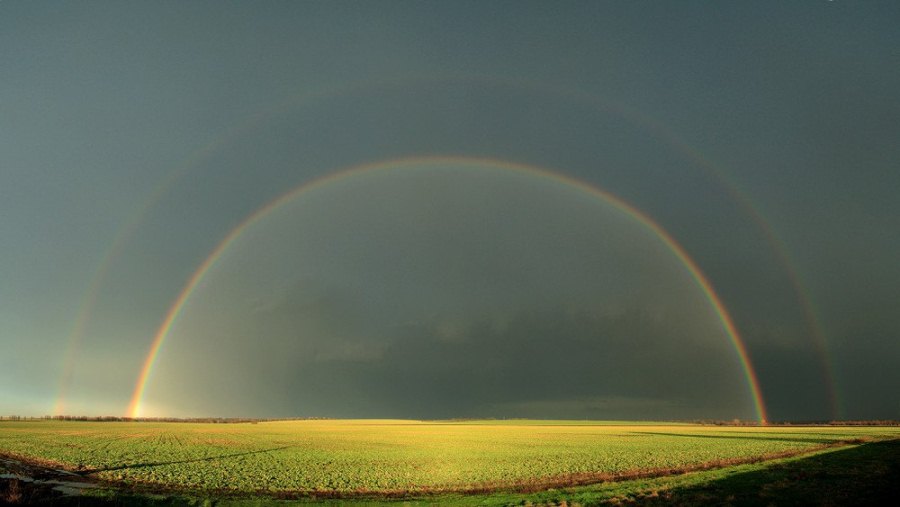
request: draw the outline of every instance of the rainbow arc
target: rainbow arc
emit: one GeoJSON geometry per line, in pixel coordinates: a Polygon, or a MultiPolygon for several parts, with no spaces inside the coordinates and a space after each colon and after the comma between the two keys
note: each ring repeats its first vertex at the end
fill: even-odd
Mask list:
{"type": "Polygon", "coordinates": [[[169,308],[153,339],[138,376],[127,412],[129,417],[141,417],[144,395],[161,350],[190,297],[210,270],[237,239],[255,224],[280,207],[309,191],[352,177],[399,169],[414,170],[418,168],[452,164],[457,166],[513,172],[561,184],[589,194],[613,206],[653,233],[678,260],[700,289],[712,307],[739,360],[754,407],[756,417],[760,423],[766,423],[768,419],[759,383],[744,342],[728,311],[708,279],[688,253],[665,229],[644,212],[611,193],[588,183],[559,173],[527,165],[492,159],[463,157],[414,157],[362,165],[331,173],[304,183],[272,200],[248,216],[228,233],[195,270],[169,308]]]}

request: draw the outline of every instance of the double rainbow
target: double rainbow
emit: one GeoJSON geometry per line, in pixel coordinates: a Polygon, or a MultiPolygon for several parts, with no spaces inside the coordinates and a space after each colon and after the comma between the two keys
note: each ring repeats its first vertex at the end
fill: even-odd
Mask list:
{"type": "Polygon", "coordinates": [[[331,173],[304,183],[269,202],[251,214],[229,232],[192,274],[167,312],[153,339],[137,380],[127,412],[130,417],[141,417],[143,397],[161,349],[187,302],[204,277],[222,256],[225,251],[248,229],[281,206],[307,192],[344,179],[364,174],[374,174],[391,169],[401,168],[414,170],[418,167],[440,164],[451,164],[473,168],[486,168],[526,175],[564,185],[589,194],[613,206],[653,233],[680,262],[711,304],[719,321],[738,357],[754,406],[756,417],[761,424],[768,420],[758,380],[744,343],[733,321],[713,287],[696,263],[676,240],[647,214],[609,192],[585,182],[568,176],[532,166],[492,159],[461,157],[414,157],[362,165],[331,173]]]}

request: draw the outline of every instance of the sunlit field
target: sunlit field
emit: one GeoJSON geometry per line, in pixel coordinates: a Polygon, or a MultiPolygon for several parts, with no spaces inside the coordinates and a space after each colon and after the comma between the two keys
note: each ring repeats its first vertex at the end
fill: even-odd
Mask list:
{"type": "Polygon", "coordinates": [[[900,427],[751,427],[575,421],[467,421],[427,422],[396,420],[312,420],[231,424],[80,422],[0,422],[0,454],[59,467],[105,481],[154,489],[223,494],[294,496],[385,496],[460,493],[484,493],[494,490],[527,491],[708,469],[793,455],[854,442],[900,438],[900,427]]]}

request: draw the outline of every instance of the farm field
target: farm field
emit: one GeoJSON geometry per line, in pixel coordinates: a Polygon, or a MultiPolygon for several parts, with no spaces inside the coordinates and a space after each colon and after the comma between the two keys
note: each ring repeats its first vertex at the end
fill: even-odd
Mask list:
{"type": "Polygon", "coordinates": [[[0,455],[73,471],[86,478],[147,491],[179,491],[202,495],[257,496],[283,498],[380,497],[475,494],[484,495],[493,492],[529,492],[615,480],[642,479],[687,471],[712,469],[802,454],[862,441],[882,441],[900,438],[899,427],[751,427],[575,421],[487,421],[317,420],[264,422],[252,424],[73,422],[48,421],[0,422],[0,455]]]}

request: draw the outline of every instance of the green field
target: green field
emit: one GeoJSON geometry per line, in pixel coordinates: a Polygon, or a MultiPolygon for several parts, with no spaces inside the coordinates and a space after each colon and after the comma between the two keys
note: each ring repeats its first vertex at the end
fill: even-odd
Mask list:
{"type": "Polygon", "coordinates": [[[707,469],[805,453],[852,442],[900,439],[899,427],[746,427],[576,421],[498,421],[426,422],[391,420],[319,420],[229,424],[119,422],[0,422],[0,454],[79,472],[85,476],[148,490],[175,491],[214,495],[260,495],[280,497],[380,496],[504,492],[523,492],[707,469]]]}

